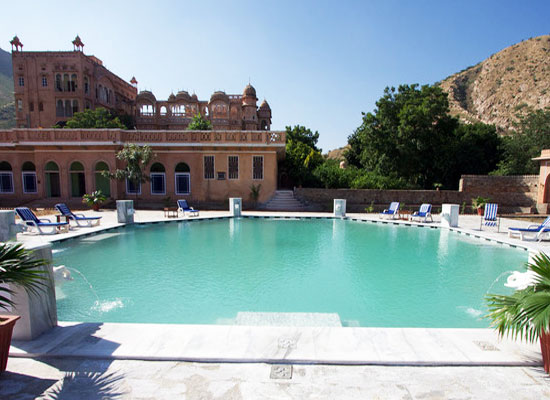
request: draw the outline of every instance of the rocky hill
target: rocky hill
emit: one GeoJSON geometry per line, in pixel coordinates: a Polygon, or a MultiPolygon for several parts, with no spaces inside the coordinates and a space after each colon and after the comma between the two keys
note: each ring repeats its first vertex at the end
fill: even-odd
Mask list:
{"type": "Polygon", "coordinates": [[[512,127],[518,113],[524,112],[530,109],[542,109],[550,106],[550,34],[523,41],[506,48],[483,61],[443,80],[440,85],[449,95],[450,108],[453,115],[457,115],[465,122],[482,122],[496,125],[501,132],[505,132],[512,127]]]}
{"type": "Polygon", "coordinates": [[[13,84],[12,71],[11,54],[1,49],[0,50],[0,129],[15,127],[15,108],[13,94],[13,84]]]}

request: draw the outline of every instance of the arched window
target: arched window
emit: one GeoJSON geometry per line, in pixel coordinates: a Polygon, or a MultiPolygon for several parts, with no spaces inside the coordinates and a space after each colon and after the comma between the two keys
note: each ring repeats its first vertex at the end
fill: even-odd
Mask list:
{"type": "Polygon", "coordinates": [[[261,130],[267,130],[268,128],[267,126],[267,122],[264,120],[262,120],[261,123],[261,130]]]}
{"type": "Polygon", "coordinates": [[[45,165],[45,179],[46,197],[60,197],[61,193],[60,188],[60,184],[59,167],[55,162],[51,161],[45,165]]]}
{"type": "Polygon", "coordinates": [[[56,91],[57,91],[61,92],[63,89],[62,82],[62,78],[61,74],[56,74],[55,79],[55,85],[56,91]]]}
{"type": "Polygon", "coordinates": [[[76,74],[72,74],[71,76],[70,83],[70,91],[75,92],[77,87],[77,76],[76,74]]]}
{"type": "Polygon", "coordinates": [[[160,110],[160,114],[163,116],[165,116],[167,113],[167,108],[165,106],[161,106],[160,110]]]}
{"type": "Polygon", "coordinates": [[[71,195],[73,197],[82,197],[86,193],[85,184],[85,180],[84,167],[81,162],[75,161],[70,165],[70,169],[71,195]]]}
{"type": "Polygon", "coordinates": [[[72,105],[70,100],[65,100],[65,116],[67,117],[71,117],[73,115],[72,112],[72,105]]]}
{"type": "Polygon", "coordinates": [[[63,100],[58,100],[56,104],[56,116],[61,117],[65,116],[64,115],[64,107],[63,100]]]}
{"type": "Polygon", "coordinates": [[[178,195],[190,195],[190,168],[186,163],[182,162],[176,165],[175,172],[175,193],[178,195]]]}
{"type": "Polygon", "coordinates": [[[95,164],[95,190],[100,190],[106,197],[110,197],[110,179],[103,175],[103,172],[109,172],[109,166],[104,162],[100,161],[95,164]]]}
{"type": "Polygon", "coordinates": [[[3,160],[0,164],[0,193],[5,194],[9,194],[14,193],[13,176],[12,168],[10,164],[3,160]]]}
{"type": "Polygon", "coordinates": [[[88,77],[84,77],[84,90],[85,94],[88,94],[89,92],[89,81],[88,77]]]}
{"type": "Polygon", "coordinates": [[[74,116],[74,113],[79,112],[79,108],[78,99],[77,101],[76,99],[72,101],[72,113],[74,116]]]}
{"type": "Polygon", "coordinates": [[[35,165],[31,162],[28,161],[22,164],[22,171],[23,193],[37,193],[37,185],[36,170],[35,165]]]}
{"type": "Polygon", "coordinates": [[[63,87],[66,92],[70,91],[70,81],[69,76],[68,74],[64,74],[63,77],[63,87]]]}
{"type": "Polygon", "coordinates": [[[162,195],[166,194],[165,175],[165,170],[164,166],[160,163],[154,163],[151,167],[150,171],[151,171],[150,175],[151,183],[151,194],[156,195],[162,195]]]}

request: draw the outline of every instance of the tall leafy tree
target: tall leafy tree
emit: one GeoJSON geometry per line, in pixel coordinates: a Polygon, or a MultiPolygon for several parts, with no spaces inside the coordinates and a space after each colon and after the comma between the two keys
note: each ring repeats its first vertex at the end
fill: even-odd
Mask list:
{"type": "Polygon", "coordinates": [[[120,120],[120,119],[104,108],[97,108],[94,110],[89,109],[81,112],[75,113],[66,123],[64,128],[71,129],[90,129],[97,128],[95,129],[113,128],[126,129],[126,127],[120,120]]]}
{"type": "Polygon", "coordinates": [[[518,115],[519,122],[515,124],[515,130],[511,135],[504,138],[502,148],[504,153],[502,158],[495,173],[502,175],[539,174],[539,163],[531,159],[539,156],[542,149],[550,148],[550,107],[544,110],[536,110],[523,115],[518,115]]]}
{"type": "Polygon", "coordinates": [[[310,147],[316,151],[321,152],[321,149],[317,148],[317,144],[319,139],[319,134],[317,131],[313,132],[309,129],[304,126],[297,125],[293,127],[287,126],[286,129],[286,137],[287,141],[291,140],[296,143],[300,142],[310,147]]]}
{"type": "Polygon", "coordinates": [[[323,163],[324,159],[320,151],[316,146],[319,138],[319,132],[313,133],[311,130],[303,126],[296,125],[295,127],[286,126],[286,153],[285,158],[281,165],[281,172],[287,176],[291,184],[298,186],[302,185],[307,186],[318,186],[318,178],[312,173],[316,168],[323,163]]]}
{"type": "Polygon", "coordinates": [[[349,148],[344,154],[349,164],[363,169],[368,176],[376,177],[375,182],[385,182],[383,176],[406,187],[417,187],[431,189],[436,185],[441,184],[447,188],[456,188],[461,174],[470,173],[485,174],[493,170],[498,162],[500,140],[494,127],[485,124],[461,125],[457,119],[449,115],[448,95],[440,88],[436,86],[412,84],[414,85],[402,85],[397,88],[386,88],[382,97],[377,102],[374,112],[363,114],[362,124],[348,139],[349,148]]]}
{"type": "Polygon", "coordinates": [[[211,122],[207,120],[199,113],[197,113],[197,114],[193,116],[191,123],[188,125],[187,130],[211,130],[212,128],[211,122]]]}
{"type": "Polygon", "coordinates": [[[118,152],[116,158],[126,163],[125,169],[118,169],[111,173],[107,171],[102,172],[103,175],[111,179],[123,181],[127,179],[137,186],[148,181],[150,178],[146,171],[147,166],[155,156],[150,146],[146,145],[142,146],[130,143],[124,145],[123,149],[118,152]]]}

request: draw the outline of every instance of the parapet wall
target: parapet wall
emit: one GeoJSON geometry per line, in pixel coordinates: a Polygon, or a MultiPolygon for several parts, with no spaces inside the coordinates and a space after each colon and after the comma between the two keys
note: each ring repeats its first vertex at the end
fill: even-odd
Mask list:
{"type": "Polygon", "coordinates": [[[436,212],[442,203],[466,204],[466,211],[469,212],[472,198],[479,196],[486,197],[499,204],[499,212],[509,213],[516,212],[531,212],[535,210],[538,185],[538,176],[512,176],[508,177],[490,176],[465,175],[461,178],[459,191],[443,190],[386,190],[364,189],[326,189],[296,188],[294,192],[296,197],[309,205],[311,210],[324,211],[332,211],[333,199],[347,199],[347,212],[364,212],[365,208],[372,204],[376,211],[387,208],[390,202],[399,201],[405,204],[407,209],[413,209],[424,203],[432,203],[436,212]]]}

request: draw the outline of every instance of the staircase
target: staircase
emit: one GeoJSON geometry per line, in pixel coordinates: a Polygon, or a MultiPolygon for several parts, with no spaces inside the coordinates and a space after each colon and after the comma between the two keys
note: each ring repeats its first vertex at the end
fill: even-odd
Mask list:
{"type": "Polygon", "coordinates": [[[305,211],[306,208],[301,202],[294,198],[293,190],[276,190],[274,196],[270,200],[259,207],[258,208],[262,210],[275,211],[305,211]]]}

